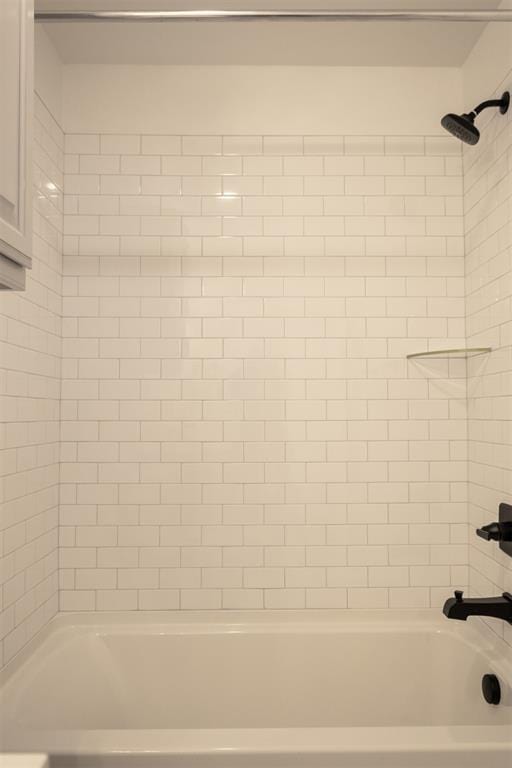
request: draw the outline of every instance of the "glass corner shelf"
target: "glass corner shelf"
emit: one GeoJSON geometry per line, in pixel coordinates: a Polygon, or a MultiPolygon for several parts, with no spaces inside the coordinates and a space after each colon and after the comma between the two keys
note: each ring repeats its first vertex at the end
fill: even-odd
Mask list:
{"type": "Polygon", "coordinates": [[[492,347],[471,347],[469,348],[459,348],[439,350],[427,351],[408,354],[407,359],[431,357],[443,358],[444,357],[454,357],[467,358],[492,352],[492,347]]]}

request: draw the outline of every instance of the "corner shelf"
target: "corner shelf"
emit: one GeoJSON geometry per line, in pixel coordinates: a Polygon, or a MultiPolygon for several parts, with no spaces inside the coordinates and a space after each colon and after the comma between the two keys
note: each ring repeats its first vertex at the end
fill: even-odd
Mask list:
{"type": "Polygon", "coordinates": [[[430,351],[408,354],[407,359],[421,358],[426,357],[439,357],[437,358],[460,356],[458,357],[466,358],[478,355],[490,353],[493,349],[489,347],[476,347],[472,348],[460,348],[430,351]]]}

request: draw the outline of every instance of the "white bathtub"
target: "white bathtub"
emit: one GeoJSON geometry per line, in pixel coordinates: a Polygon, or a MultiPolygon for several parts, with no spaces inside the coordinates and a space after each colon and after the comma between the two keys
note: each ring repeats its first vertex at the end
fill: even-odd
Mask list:
{"type": "Polygon", "coordinates": [[[249,612],[71,615],[59,618],[4,672],[0,694],[1,720],[0,751],[48,751],[56,766],[115,766],[187,768],[191,766],[260,768],[330,768],[512,768],[512,665],[509,649],[490,633],[480,631],[478,623],[448,621],[436,612],[249,612]],[[487,705],[480,692],[481,677],[488,672],[496,673],[501,681],[503,700],[500,706],[487,705]]]}

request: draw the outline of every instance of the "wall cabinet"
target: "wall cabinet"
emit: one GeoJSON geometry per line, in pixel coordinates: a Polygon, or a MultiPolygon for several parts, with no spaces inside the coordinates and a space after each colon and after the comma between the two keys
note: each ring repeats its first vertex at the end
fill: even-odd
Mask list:
{"type": "Polygon", "coordinates": [[[31,267],[31,211],[32,207],[31,152],[33,85],[33,0],[0,0],[0,288],[23,289],[25,284],[25,269],[31,267]]]}

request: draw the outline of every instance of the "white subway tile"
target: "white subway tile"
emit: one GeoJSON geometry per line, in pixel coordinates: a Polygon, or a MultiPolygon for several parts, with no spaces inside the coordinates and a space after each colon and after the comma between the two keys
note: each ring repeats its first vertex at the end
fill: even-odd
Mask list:
{"type": "MultiPolygon", "coordinates": [[[[181,155],[181,137],[177,136],[155,135],[146,135],[142,137],[142,154],[147,155],[181,155]]],[[[121,154],[126,154],[125,152],[121,152],[121,154]]]]}
{"type": "Polygon", "coordinates": [[[263,153],[263,137],[259,136],[223,136],[223,155],[258,155],[263,153]]]}
{"type": "Polygon", "coordinates": [[[101,154],[112,155],[138,155],[140,152],[141,142],[141,138],[136,135],[104,134],[100,136],[100,148],[101,154]]]}
{"type": "Polygon", "coordinates": [[[184,155],[210,155],[221,154],[222,150],[222,138],[219,136],[182,136],[182,151],[184,155]]]}

